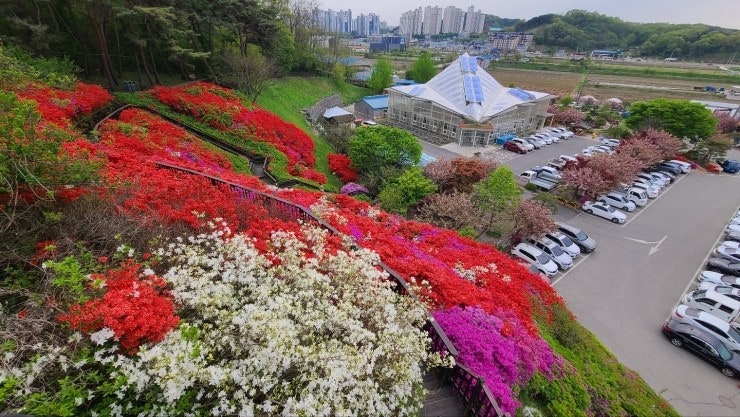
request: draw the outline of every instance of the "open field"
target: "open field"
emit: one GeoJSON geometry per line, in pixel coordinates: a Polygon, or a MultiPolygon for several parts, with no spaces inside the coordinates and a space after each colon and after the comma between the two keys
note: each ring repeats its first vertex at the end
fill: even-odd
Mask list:
{"type": "MultiPolygon", "coordinates": [[[[660,98],[710,100],[724,100],[724,95],[692,90],[696,86],[703,86],[708,85],[723,86],[712,81],[699,79],[693,80],[657,78],[646,76],[633,76],[590,74],[588,83],[583,90],[582,95],[591,95],[600,100],[615,97],[627,102],[660,98]]],[[[572,94],[583,76],[577,73],[503,68],[497,68],[490,72],[503,85],[514,85],[525,89],[544,92],[559,95],[572,94]]]]}

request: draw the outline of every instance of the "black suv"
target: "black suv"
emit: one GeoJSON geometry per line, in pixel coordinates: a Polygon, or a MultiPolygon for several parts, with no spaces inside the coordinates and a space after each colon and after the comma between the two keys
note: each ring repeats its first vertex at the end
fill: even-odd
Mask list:
{"type": "Polygon", "coordinates": [[[726,377],[735,377],[740,374],[740,356],[734,353],[727,347],[716,337],[690,324],[679,323],[669,318],[662,327],[662,331],[674,346],[686,348],[718,368],[726,377]]]}

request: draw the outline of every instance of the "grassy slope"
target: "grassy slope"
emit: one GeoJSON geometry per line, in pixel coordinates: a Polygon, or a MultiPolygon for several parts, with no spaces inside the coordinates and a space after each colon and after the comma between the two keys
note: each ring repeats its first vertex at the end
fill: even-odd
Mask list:
{"type": "Polygon", "coordinates": [[[318,101],[335,93],[339,93],[342,97],[344,103],[352,103],[369,94],[369,90],[330,79],[317,77],[311,78],[288,77],[279,80],[258,97],[256,104],[278,115],[285,120],[293,123],[305,131],[315,140],[316,170],[327,174],[328,185],[335,187],[338,191],[342,184],[329,170],[327,159],[327,154],[332,153],[333,149],[325,140],[314,132],[301,110],[311,106],[318,101]]]}

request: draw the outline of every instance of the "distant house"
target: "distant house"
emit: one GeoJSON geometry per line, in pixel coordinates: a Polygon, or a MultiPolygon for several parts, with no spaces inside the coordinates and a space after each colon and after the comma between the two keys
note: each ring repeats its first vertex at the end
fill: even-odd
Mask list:
{"type": "Polygon", "coordinates": [[[377,120],[385,118],[388,108],[388,95],[375,95],[371,96],[366,96],[355,104],[355,115],[372,120],[377,120]]]}
{"type": "Polygon", "coordinates": [[[620,59],[623,55],[623,51],[619,50],[593,50],[590,55],[592,59],[620,59]]]}
{"type": "Polygon", "coordinates": [[[533,42],[534,33],[513,32],[498,32],[487,38],[491,48],[504,52],[512,52],[516,51],[523,53],[527,51],[533,42]]]}
{"type": "Polygon", "coordinates": [[[455,142],[462,146],[483,146],[494,144],[497,137],[501,135],[532,131],[542,128],[546,118],[552,115],[547,112],[548,105],[553,96],[545,93],[505,87],[479,66],[477,59],[465,53],[426,83],[408,86],[395,86],[387,89],[389,94],[387,119],[394,124],[421,134],[426,131],[435,136],[437,141],[455,142]]]}
{"type": "Polygon", "coordinates": [[[725,114],[730,116],[736,119],[740,119],[740,104],[736,103],[730,103],[713,101],[695,100],[691,100],[692,103],[696,103],[704,105],[708,109],[714,114],[725,114]]]}

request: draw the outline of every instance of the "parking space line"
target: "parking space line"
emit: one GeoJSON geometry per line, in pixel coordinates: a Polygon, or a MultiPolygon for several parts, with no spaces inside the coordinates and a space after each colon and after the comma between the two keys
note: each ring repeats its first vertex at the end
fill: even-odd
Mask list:
{"type": "MultiPolygon", "coordinates": [[[[686,294],[695,282],[700,272],[705,269],[707,261],[714,251],[718,244],[723,238],[726,232],[726,227],[722,229],[722,230],[717,238],[711,247],[712,249],[708,252],[691,278],[688,284],[682,292],[682,296],[678,300],[671,309],[671,311],[680,304],[683,294],[686,294]]],[[[740,210],[740,206],[738,206],[735,211],[736,214],[740,210]]],[[[669,315],[670,318],[670,312],[669,315]]]]}
{"type": "Polygon", "coordinates": [[[641,208],[639,212],[632,216],[624,223],[619,225],[619,227],[625,227],[636,218],[641,214],[656,201],[662,197],[665,193],[669,191],[682,180],[683,180],[688,173],[682,175],[673,183],[672,183],[670,187],[664,190],[655,198],[648,202],[645,206],[641,208]]]}
{"type": "Polygon", "coordinates": [[[575,263],[566,271],[559,277],[554,281],[551,284],[551,286],[554,286],[564,278],[581,263],[591,255],[591,253],[581,256],[580,260],[576,263],[575,263]]]}

